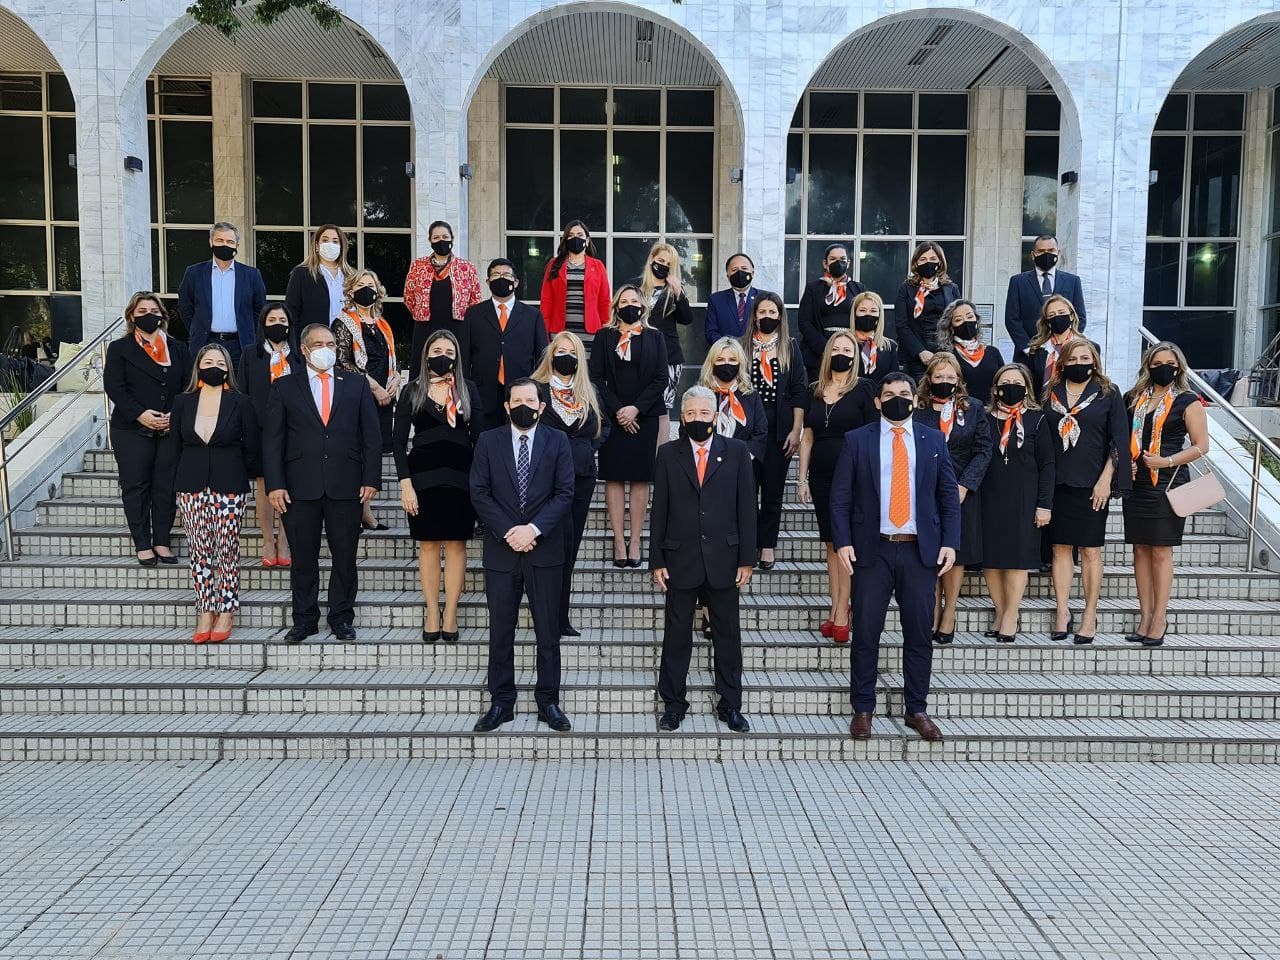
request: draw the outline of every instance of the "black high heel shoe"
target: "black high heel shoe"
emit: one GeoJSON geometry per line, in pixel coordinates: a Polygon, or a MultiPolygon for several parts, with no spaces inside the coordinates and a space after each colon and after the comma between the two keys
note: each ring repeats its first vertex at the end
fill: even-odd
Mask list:
{"type": "Polygon", "coordinates": [[[1062,631],[1052,631],[1050,635],[1051,642],[1059,642],[1064,640],[1073,632],[1074,624],[1074,613],[1069,611],[1068,625],[1066,629],[1062,631]]]}
{"type": "Polygon", "coordinates": [[[951,644],[954,640],[955,632],[946,632],[936,631],[933,635],[934,642],[941,645],[951,644]]]}
{"type": "Polygon", "coordinates": [[[1073,644],[1078,645],[1085,645],[1092,644],[1095,639],[1096,634],[1087,636],[1077,633],[1073,637],[1073,644]]]}
{"type": "Polygon", "coordinates": [[[1165,630],[1159,637],[1143,636],[1140,643],[1145,647],[1157,647],[1163,645],[1167,632],[1167,625],[1165,630]]]}
{"type": "Polygon", "coordinates": [[[641,559],[637,558],[634,559],[628,558],[626,562],[626,566],[630,568],[640,568],[642,561],[641,559]]]}
{"type": "Polygon", "coordinates": [[[1132,643],[1141,643],[1143,640],[1143,635],[1139,632],[1134,632],[1132,633],[1125,634],[1123,638],[1125,642],[1132,643]]]}
{"type": "Polygon", "coordinates": [[[1012,635],[997,634],[995,638],[999,643],[1012,643],[1016,641],[1017,635],[1016,633],[1012,635]]]}
{"type": "Polygon", "coordinates": [[[442,634],[440,630],[432,631],[428,631],[424,629],[422,632],[422,642],[426,644],[434,644],[440,639],[442,634]]]}
{"type": "Polygon", "coordinates": [[[447,631],[441,631],[441,636],[444,642],[448,644],[457,644],[459,640],[459,632],[455,631],[451,632],[447,631]]]}
{"type": "Polygon", "coordinates": [[[701,629],[702,635],[705,639],[712,639],[712,629],[709,620],[705,615],[702,619],[701,629]]]}

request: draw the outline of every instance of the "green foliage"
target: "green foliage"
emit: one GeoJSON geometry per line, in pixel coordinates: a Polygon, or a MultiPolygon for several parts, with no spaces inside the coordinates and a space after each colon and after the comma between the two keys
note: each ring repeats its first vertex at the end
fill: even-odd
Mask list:
{"type": "MultiPolygon", "coordinates": [[[[268,26],[272,25],[291,9],[300,9],[310,14],[323,29],[334,29],[343,21],[340,12],[326,0],[260,0],[252,9],[252,21],[268,26]]],[[[212,26],[229,38],[234,38],[242,24],[235,14],[236,8],[247,5],[252,0],[195,0],[186,10],[198,23],[212,26]]]]}
{"type": "MultiPolygon", "coordinates": [[[[25,398],[26,394],[21,382],[15,374],[5,371],[0,374],[0,415],[6,413],[14,408],[25,398]]],[[[34,406],[20,414],[13,425],[14,435],[20,433],[33,423],[35,415],[34,406]]]]}

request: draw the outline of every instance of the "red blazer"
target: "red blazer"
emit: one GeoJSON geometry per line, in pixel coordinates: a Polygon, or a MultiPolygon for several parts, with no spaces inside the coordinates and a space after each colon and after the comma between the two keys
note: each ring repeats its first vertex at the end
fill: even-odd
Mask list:
{"type": "MultiPolygon", "coordinates": [[[[588,256],[585,260],[584,289],[584,320],[585,332],[594,334],[609,321],[611,294],[610,283],[605,265],[598,259],[588,256]]],[[[540,298],[540,310],[543,315],[549,333],[554,334],[564,330],[566,324],[567,260],[554,280],[549,277],[553,260],[548,262],[544,275],[540,298]]]]}
{"type": "MultiPolygon", "coordinates": [[[[434,269],[430,261],[430,255],[414,260],[407,274],[404,290],[404,303],[416,322],[430,322],[430,292],[434,277],[434,269]]],[[[467,260],[454,256],[451,269],[453,310],[453,318],[435,318],[462,321],[467,309],[481,300],[481,289],[476,267],[467,260]]]]}

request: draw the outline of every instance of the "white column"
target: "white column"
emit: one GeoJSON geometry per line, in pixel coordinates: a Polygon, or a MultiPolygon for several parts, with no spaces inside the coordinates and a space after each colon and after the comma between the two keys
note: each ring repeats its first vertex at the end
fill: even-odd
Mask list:
{"type": "Polygon", "coordinates": [[[1270,210],[1268,203],[1268,128],[1270,121],[1271,89],[1265,88],[1251,91],[1247,98],[1242,160],[1239,223],[1240,244],[1237,256],[1235,365],[1247,372],[1268,344],[1259,340],[1260,308],[1266,276],[1266,249],[1262,238],[1267,233],[1270,210]]]}
{"type": "Polygon", "coordinates": [[[253,246],[250,234],[250,209],[247,184],[247,154],[249,143],[246,134],[245,86],[243,74],[235,73],[214,73],[212,77],[212,134],[215,219],[236,224],[242,231],[242,249],[247,253],[253,246]]]}
{"type": "Polygon", "coordinates": [[[487,77],[480,84],[468,109],[466,162],[472,167],[472,178],[466,185],[466,214],[467,257],[477,264],[483,264],[496,257],[505,256],[502,240],[501,205],[501,86],[497,78],[487,77]]]}

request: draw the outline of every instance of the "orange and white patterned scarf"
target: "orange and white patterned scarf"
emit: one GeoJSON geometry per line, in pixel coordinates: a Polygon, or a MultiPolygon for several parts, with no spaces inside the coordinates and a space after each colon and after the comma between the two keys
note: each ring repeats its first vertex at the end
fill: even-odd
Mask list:
{"type": "Polygon", "coordinates": [[[722,436],[733,437],[737,426],[745,426],[747,422],[745,411],[735,389],[731,388],[727,390],[716,389],[716,393],[719,400],[716,431],[722,436]]]}
{"type": "Polygon", "coordinates": [[[161,366],[170,366],[170,358],[167,343],[167,336],[163,330],[157,330],[153,340],[149,342],[139,331],[135,330],[135,339],[152,361],[161,366]]]}
{"type": "Polygon", "coordinates": [[[778,338],[776,334],[768,338],[757,332],[753,337],[752,348],[753,359],[759,363],[761,375],[765,383],[770,386],[774,386],[774,373],[772,365],[772,361],[778,347],[778,338]]]}
{"type": "Polygon", "coordinates": [[[1016,446],[1019,450],[1023,445],[1025,438],[1025,433],[1023,423],[1024,404],[1020,403],[1016,406],[1008,409],[1009,415],[1005,421],[1002,429],[999,447],[1001,454],[1007,457],[1007,450],[1011,433],[1016,433],[1016,446]]]}
{"type": "MultiPolygon", "coordinates": [[[[1142,453],[1147,453],[1156,456],[1160,456],[1162,432],[1173,406],[1174,390],[1167,390],[1161,400],[1155,400],[1153,388],[1148,387],[1135,405],[1131,426],[1130,448],[1133,472],[1135,477],[1141,461],[1142,453]],[[1147,415],[1154,411],[1150,442],[1144,451],[1141,442],[1144,421],[1147,415]]],[[[1151,468],[1149,472],[1152,486],[1158,486],[1158,469],[1151,468]]]]}

